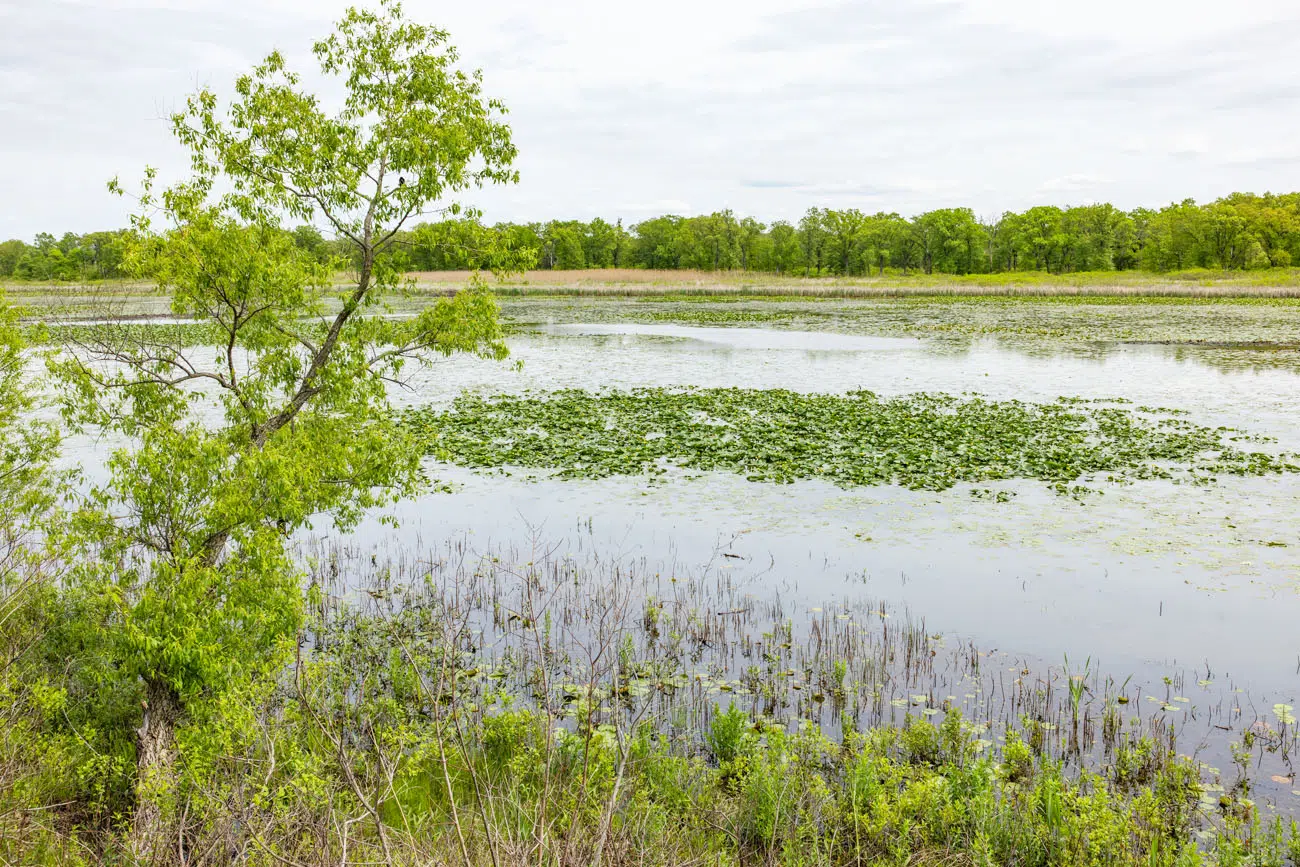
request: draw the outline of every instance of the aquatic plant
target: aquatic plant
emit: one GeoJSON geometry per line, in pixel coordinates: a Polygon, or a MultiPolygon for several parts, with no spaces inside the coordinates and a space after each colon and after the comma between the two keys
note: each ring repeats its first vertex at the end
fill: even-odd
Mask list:
{"type": "Polygon", "coordinates": [[[1154,478],[1206,481],[1218,474],[1259,475],[1300,470],[1289,456],[1243,449],[1237,431],[1199,426],[1171,412],[1072,399],[1041,403],[928,393],[883,398],[867,390],[842,394],[803,394],[782,390],[645,388],[625,391],[564,390],[550,393],[485,397],[467,392],[449,410],[421,409],[407,412],[406,423],[423,439],[428,453],[442,460],[479,468],[551,468],[562,478],[598,478],[619,475],[663,476],[672,467],[736,472],[753,481],[784,483],[820,478],[844,487],[896,484],[915,489],[943,490],[958,484],[1017,479],[1039,479],[1063,493],[1081,494],[1079,483],[1154,478]]]}
{"type": "Polygon", "coordinates": [[[507,297],[502,309],[506,318],[517,322],[596,323],[674,323],[699,326],[750,326],[884,336],[906,336],[961,343],[990,338],[1030,349],[1095,348],[1099,344],[1150,344],[1193,347],[1203,351],[1250,351],[1257,361],[1297,363],[1295,357],[1300,343],[1295,326],[1296,299],[1133,296],[1005,296],[935,295],[920,297],[841,298],[731,293],[706,295],[665,294],[635,298],[507,297]]]}

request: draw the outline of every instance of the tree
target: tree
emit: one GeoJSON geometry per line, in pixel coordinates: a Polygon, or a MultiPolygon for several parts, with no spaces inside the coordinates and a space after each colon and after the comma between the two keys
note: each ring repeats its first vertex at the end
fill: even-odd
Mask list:
{"type": "MultiPolygon", "coordinates": [[[[49,465],[58,447],[58,433],[49,423],[31,420],[34,401],[25,384],[24,343],[19,329],[17,312],[8,306],[0,294],[0,637],[9,638],[10,629],[21,628],[18,618],[13,616],[42,578],[41,570],[35,568],[33,538],[36,520],[48,511],[53,499],[49,465]]],[[[15,645],[6,639],[0,645],[0,677],[9,672],[15,660],[8,653],[15,645]]]]}
{"type": "Polygon", "coordinates": [[[15,276],[31,280],[58,280],[99,279],[120,276],[123,251],[123,233],[117,230],[80,235],[66,232],[59,240],[49,233],[40,233],[34,246],[16,240],[0,243],[0,276],[15,276]]]}
{"type": "Polygon", "coordinates": [[[823,264],[822,259],[826,241],[825,220],[825,211],[814,207],[808,210],[798,224],[798,236],[804,259],[805,276],[810,276],[813,270],[820,276],[823,264]]]}
{"type": "Polygon", "coordinates": [[[0,276],[9,277],[14,275],[19,262],[28,249],[28,245],[17,239],[12,239],[0,243],[0,276]]]}
{"type": "Polygon", "coordinates": [[[455,195],[474,186],[517,180],[510,166],[515,153],[500,103],[482,97],[480,74],[461,72],[445,32],[407,20],[397,0],[382,0],[377,12],[350,9],[314,51],[323,75],[341,80],[344,97],[339,111],[329,114],[276,53],[236,82],[234,99],[223,112],[216,93],[201,89],[172,120],[173,131],[190,153],[194,177],[157,195],[147,171],[140,213],[162,212],[166,222],[137,216],[128,259],[132,272],[171,292],[173,313],[205,323],[219,338],[215,345],[194,347],[183,335],[154,340],[102,330],[50,362],[65,388],[65,417],[74,425],[111,432],[126,441],[108,460],[109,478],[86,494],[73,526],[98,552],[80,565],[74,586],[101,619],[95,625],[120,689],[138,689],[144,708],[138,729],[131,848],[146,861],[171,844],[169,808],[177,794],[177,728],[208,713],[232,679],[281,666],[297,630],[302,593],[285,545],[288,535],[322,513],[346,528],[367,509],[415,491],[421,483],[420,451],[389,408],[386,386],[401,381],[410,364],[459,351],[504,357],[495,303],[484,290],[470,289],[399,322],[384,318],[382,301],[404,285],[387,255],[406,222],[433,207],[456,214],[455,195]],[[358,268],[339,295],[331,290],[330,274],[281,227],[285,219],[332,227],[358,268]]]}
{"type": "Polygon", "coordinates": [[[1247,255],[1251,244],[1257,240],[1248,233],[1246,221],[1232,204],[1216,203],[1205,210],[1203,222],[1206,241],[1215,261],[1221,269],[1245,268],[1247,264],[1247,255]]]}
{"type": "Polygon", "coordinates": [[[680,266],[676,253],[675,239],[681,218],[676,216],[663,216],[634,225],[632,230],[634,239],[631,246],[631,261],[635,266],[654,269],[663,268],[675,268],[680,266]]]}
{"type": "Polygon", "coordinates": [[[835,262],[839,274],[843,276],[851,273],[851,265],[867,221],[865,216],[856,209],[837,211],[827,209],[823,215],[823,225],[829,237],[829,257],[835,262]]]}
{"type": "Polygon", "coordinates": [[[1062,223],[1063,231],[1067,238],[1061,271],[1083,271],[1114,270],[1117,257],[1122,258],[1121,248],[1124,243],[1125,227],[1128,217],[1109,204],[1095,204],[1065,209],[1062,223]]]}
{"type": "Polygon", "coordinates": [[[740,247],[741,237],[741,230],[733,211],[728,209],[712,214],[707,223],[711,230],[710,239],[713,245],[714,270],[732,270],[740,263],[741,257],[740,247]]]}
{"type": "Polygon", "coordinates": [[[969,273],[974,264],[974,251],[978,243],[979,227],[973,212],[966,208],[936,210],[917,216],[912,224],[921,266],[927,274],[937,271],[944,273],[969,273]]]}
{"type": "Polygon", "coordinates": [[[1181,203],[1172,204],[1151,215],[1146,228],[1146,242],[1141,255],[1143,266],[1151,270],[1164,271],[1194,267],[1204,264],[1206,256],[1204,241],[1205,228],[1202,210],[1189,198],[1181,203]]]}
{"type": "Polygon", "coordinates": [[[953,243],[959,249],[958,258],[957,273],[966,274],[979,273],[986,270],[988,245],[987,230],[983,223],[978,220],[970,209],[960,209],[962,215],[958,222],[956,235],[953,243]]]}
{"type": "Polygon", "coordinates": [[[600,218],[596,218],[591,221],[584,234],[583,241],[583,258],[587,267],[600,268],[609,268],[615,265],[619,241],[617,228],[600,218]]]}
{"type": "Polygon", "coordinates": [[[885,268],[896,260],[905,270],[910,264],[909,252],[912,246],[910,242],[912,235],[910,226],[907,221],[897,214],[878,213],[869,219],[865,232],[868,249],[868,259],[873,260],[882,275],[885,268]]]}
{"type": "Polygon", "coordinates": [[[682,250],[682,259],[688,266],[713,271],[734,269],[741,261],[741,229],[732,211],[728,209],[705,216],[700,216],[686,219],[678,236],[678,242],[682,250]]]}
{"type": "Polygon", "coordinates": [[[581,223],[548,223],[546,234],[547,248],[551,254],[550,268],[563,270],[579,270],[588,267],[584,249],[584,234],[581,223]]]}
{"type": "Polygon", "coordinates": [[[1111,258],[1110,266],[1117,270],[1128,270],[1136,268],[1141,244],[1136,213],[1128,214],[1115,209],[1112,216],[1111,258]]]}
{"type": "Polygon", "coordinates": [[[1026,252],[1024,221],[1022,216],[1013,212],[1004,212],[997,220],[991,231],[992,243],[992,257],[995,271],[1010,272],[1021,270],[1026,252]]]}
{"type": "Polygon", "coordinates": [[[770,267],[779,274],[791,273],[797,269],[803,257],[802,249],[797,231],[788,222],[778,221],[772,224],[769,234],[772,242],[771,263],[770,267]]]}
{"type": "Polygon", "coordinates": [[[541,228],[538,224],[505,224],[495,224],[494,230],[504,249],[509,255],[516,257],[519,270],[528,270],[538,266],[542,249],[541,228]]]}
{"type": "Polygon", "coordinates": [[[765,226],[753,218],[745,217],[739,223],[739,241],[740,265],[743,270],[751,270],[754,266],[755,253],[764,235],[765,226]]]}
{"type": "Polygon", "coordinates": [[[1060,208],[1053,206],[1038,206],[1028,210],[1022,217],[1020,224],[1024,247],[1033,258],[1035,270],[1052,272],[1054,263],[1059,263],[1067,238],[1062,229],[1063,213],[1060,208]]]}
{"type": "MultiPolygon", "coordinates": [[[[1295,261],[1300,246],[1300,211],[1294,198],[1265,196],[1256,207],[1244,208],[1239,204],[1238,210],[1248,212],[1251,232],[1259,242],[1270,265],[1274,267],[1288,267],[1295,261]]],[[[1239,198],[1234,196],[1227,201],[1239,198]]]]}
{"type": "Polygon", "coordinates": [[[292,232],[294,244],[300,249],[319,262],[326,263],[332,258],[328,243],[316,227],[304,224],[296,227],[292,232]]]}

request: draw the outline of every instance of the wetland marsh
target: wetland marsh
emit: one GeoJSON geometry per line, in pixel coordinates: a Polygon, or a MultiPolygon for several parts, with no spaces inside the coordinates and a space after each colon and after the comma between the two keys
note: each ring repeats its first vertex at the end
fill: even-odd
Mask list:
{"type": "MultiPolygon", "coordinates": [[[[368,524],[360,536],[382,553],[448,536],[488,548],[538,536],[557,550],[640,562],[654,574],[724,574],[760,603],[776,600],[796,623],[836,606],[888,605],[924,621],[926,632],[947,642],[1008,654],[1050,681],[1063,659],[1091,659],[1094,677],[1139,683],[1160,698],[1131,705],[1141,719],[1161,718],[1226,765],[1229,741],[1256,722],[1279,729],[1273,706],[1294,707],[1300,692],[1300,648],[1293,625],[1300,616],[1300,482],[1292,455],[1300,446],[1294,415],[1300,376],[1283,346],[1300,336],[1290,304],[1077,303],[1061,301],[799,303],[792,311],[780,302],[526,300],[505,302],[516,369],[504,377],[481,362],[460,358],[436,365],[394,395],[431,455],[425,470],[448,490],[397,507],[399,533],[368,524]],[[1270,348],[1171,346],[1157,339],[1173,333],[1270,348]],[[1178,703],[1163,695],[1168,678],[1182,685],[1178,703]],[[966,329],[932,327],[939,317],[966,329]],[[701,326],[700,310],[721,312],[701,326]]],[[[1265,774],[1259,792],[1287,815],[1299,806],[1288,758],[1265,774]]]]}
{"type": "MultiPolygon", "coordinates": [[[[427,474],[455,490],[397,505],[403,536],[471,533],[505,543],[534,525],[562,532],[594,517],[600,536],[647,557],[666,545],[694,562],[725,538],[812,605],[846,576],[871,575],[933,624],[1050,659],[1063,652],[1112,656],[1126,664],[1219,664],[1273,689],[1291,689],[1300,651],[1286,623],[1300,613],[1299,451],[1300,352],[1282,347],[1300,342],[1300,308],[1287,301],[1215,301],[1031,299],[823,301],[506,298],[503,302],[513,366],[457,356],[417,372],[391,395],[428,452],[427,474]]],[[[191,326],[161,318],[123,325],[184,342],[191,326]]],[[[57,328],[100,328],[71,318],[57,328]]],[[[87,458],[97,446],[76,445],[87,458]]]]}
{"type": "MultiPolygon", "coordinates": [[[[687,755],[705,749],[725,708],[790,732],[807,723],[837,739],[857,730],[893,731],[960,712],[967,749],[999,756],[1027,739],[1041,758],[1109,778],[1155,743],[1147,773],[1174,773],[1187,760],[1203,782],[1196,820],[1213,829],[1258,809],[1262,818],[1300,814],[1294,709],[1300,702],[1300,534],[1300,430],[1293,418],[1300,385],[1298,308],[1288,301],[953,299],[828,300],[503,298],[512,365],[458,355],[416,371],[389,396],[424,452],[429,491],[369,516],[343,535],[326,524],[297,536],[297,554],[326,593],[320,629],[349,629],[360,611],[394,628],[423,611],[458,612],[462,699],[482,726],[521,701],[572,730],[622,718],[652,725],[687,755]],[[616,632],[619,664],[591,662],[616,632]]],[[[32,333],[44,340],[202,342],[209,333],[140,305],[47,322],[32,333]]],[[[105,442],[70,440],[67,457],[92,474],[105,442]]],[[[398,320],[421,309],[418,297],[393,308],[398,320]]]]}

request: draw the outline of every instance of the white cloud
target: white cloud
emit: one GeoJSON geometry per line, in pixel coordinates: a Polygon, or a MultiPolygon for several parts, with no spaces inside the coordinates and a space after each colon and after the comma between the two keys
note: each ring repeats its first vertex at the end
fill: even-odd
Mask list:
{"type": "Polygon", "coordinates": [[[661,199],[634,203],[625,203],[617,206],[617,212],[624,214],[630,214],[640,216],[658,216],[670,214],[681,215],[691,213],[693,209],[688,201],[677,199],[661,199]]]}
{"type": "MultiPolygon", "coordinates": [[[[1041,202],[1109,199],[1124,207],[1222,195],[1235,189],[1288,189],[1298,186],[1290,150],[1259,151],[1260,143],[1300,139],[1300,92],[1292,57],[1299,15],[1292,0],[1225,4],[1215,0],[1094,0],[1086,5],[1006,0],[667,0],[648,6],[580,0],[508,0],[471,4],[405,0],[408,13],[450,30],[467,64],[484,68],[486,90],[509,104],[523,182],[478,196],[488,219],[643,218],[659,211],[706,212],[725,207],[766,219],[796,218],[811,204],[901,211],[960,205],[988,214],[1041,202]]],[[[185,166],[161,119],[200,82],[222,88],[273,47],[305,66],[308,48],[345,6],[344,0],[0,0],[0,237],[122,225],[125,205],[103,192],[107,177],[136,178],[147,163],[177,175],[185,166]]]]}
{"type": "Polygon", "coordinates": [[[1068,193],[1091,190],[1113,183],[1110,179],[1102,176],[1083,173],[1077,173],[1047,180],[1038,186],[1039,193],[1068,193]]]}
{"type": "Polygon", "coordinates": [[[1185,133],[1174,138],[1168,149],[1169,156],[1179,157],[1198,157],[1210,153],[1212,149],[1209,139],[1206,135],[1197,133],[1185,133]]]}

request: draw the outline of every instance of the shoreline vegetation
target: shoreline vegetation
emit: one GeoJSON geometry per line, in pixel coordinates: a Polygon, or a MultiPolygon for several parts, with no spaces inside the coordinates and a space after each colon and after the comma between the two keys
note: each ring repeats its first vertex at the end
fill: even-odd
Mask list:
{"type": "MultiPolygon", "coordinates": [[[[1174,672],[1149,684],[1108,676],[1087,661],[1047,667],[930,633],[925,623],[873,599],[806,610],[754,595],[721,566],[665,573],[647,563],[557,554],[552,541],[536,538],[522,548],[475,551],[463,540],[385,560],[344,540],[316,540],[301,551],[309,591],[297,656],[278,676],[229,691],[179,741],[187,770],[176,791],[187,863],[553,865],[1063,865],[1287,867],[1300,861],[1300,828],[1275,802],[1296,782],[1283,776],[1297,747],[1294,708],[1281,704],[1261,713],[1230,683],[1174,672]],[[1200,731],[1218,726],[1239,735],[1226,751],[1207,751],[1200,731]],[[198,736],[219,719],[221,738],[198,736]]],[[[92,721],[114,695],[62,704],[41,682],[9,682],[0,711],[0,856],[13,864],[131,864],[130,854],[103,847],[120,824],[131,768],[104,762],[113,743],[92,721]],[[58,805],[50,810],[26,808],[24,798],[58,805]]]]}
{"type": "MultiPolygon", "coordinates": [[[[1255,272],[1200,271],[1169,274],[1091,272],[1062,275],[1031,273],[964,275],[889,274],[870,277],[787,277],[750,273],[611,270],[559,272],[534,271],[489,282],[491,290],[500,297],[561,297],[732,298],[812,300],[825,299],[1008,297],[1039,298],[1092,298],[1287,299],[1300,298],[1300,269],[1283,269],[1255,272]]],[[[418,272],[410,274],[417,291],[436,293],[457,291],[470,283],[469,272],[418,272]]]]}
{"type": "MultiPolygon", "coordinates": [[[[726,210],[694,216],[663,215],[629,225],[604,219],[485,224],[478,209],[451,208],[448,220],[416,223],[417,214],[396,226],[383,260],[396,271],[625,269],[735,271],[811,277],[884,275],[887,269],[907,273],[961,275],[1143,271],[1161,273],[1210,268],[1246,272],[1300,265],[1300,193],[1257,194],[1237,192],[1201,206],[1189,199],[1157,209],[1139,208],[1127,212],[1105,203],[1063,207],[1043,205],[986,219],[961,206],[904,217],[896,213],[810,207],[798,221],[776,220],[770,224],[726,210]]],[[[122,276],[130,233],[111,231],[85,234],[38,234],[32,244],[16,239],[0,242],[0,278],[47,280],[122,276]]],[[[283,239],[320,264],[360,265],[344,231],[327,221],[276,228],[283,239]],[[332,239],[320,231],[328,225],[332,239]]]]}
{"type": "MultiPolygon", "coordinates": [[[[625,269],[595,269],[560,271],[528,271],[490,276],[471,271],[407,272],[407,300],[456,294],[478,283],[500,298],[643,298],[649,300],[789,301],[899,299],[1027,299],[1039,301],[1091,301],[1286,302],[1300,298],[1300,269],[1281,268],[1256,271],[1193,270],[1162,274],[1111,271],[1052,274],[1041,272],[969,275],[888,274],[868,277],[793,277],[759,273],[625,269]]],[[[64,308],[111,314],[113,306],[134,300],[165,302],[167,296],[155,286],[138,280],[110,279],[95,281],[25,281],[0,278],[0,290],[19,308],[56,310],[64,308]]],[[[331,282],[342,287],[355,277],[348,272],[337,272],[331,282]]]]}

